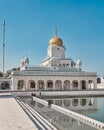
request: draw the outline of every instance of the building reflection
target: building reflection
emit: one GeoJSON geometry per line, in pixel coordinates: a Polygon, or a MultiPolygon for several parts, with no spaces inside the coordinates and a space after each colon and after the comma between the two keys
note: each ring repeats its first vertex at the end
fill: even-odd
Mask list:
{"type": "Polygon", "coordinates": [[[50,103],[51,102],[56,105],[66,108],[70,110],[77,111],[80,113],[87,114],[91,112],[91,113],[97,111],[97,98],[66,98],[62,99],[50,99],[52,100],[48,99],[46,100],[50,103]]]}
{"type": "MultiPolygon", "coordinates": [[[[28,104],[33,106],[34,108],[35,109],[48,120],[52,119],[52,123],[58,128],[61,130],[75,130],[75,126],[79,126],[80,128],[79,124],[81,125],[85,125],[82,123],[80,123],[76,120],[70,117],[58,112],[54,110],[49,107],[47,107],[41,104],[34,101],[34,100],[29,99],[25,101],[28,103],[28,104]]],[[[93,113],[97,112],[97,98],[66,98],[62,99],[45,99],[48,101],[49,105],[50,106],[52,105],[50,104],[53,104],[58,105],[67,109],[75,111],[79,113],[83,114],[87,115],[85,114],[93,113]]],[[[90,130],[92,129],[91,127],[90,130]]],[[[85,130],[87,130],[86,128],[85,130]]]]}

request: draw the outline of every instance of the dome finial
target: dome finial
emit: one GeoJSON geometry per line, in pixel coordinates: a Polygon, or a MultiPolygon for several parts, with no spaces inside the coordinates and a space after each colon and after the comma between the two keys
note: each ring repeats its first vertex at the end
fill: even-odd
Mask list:
{"type": "Polygon", "coordinates": [[[57,36],[57,28],[55,28],[55,33],[54,34],[56,38],[57,36]]]}
{"type": "Polygon", "coordinates": [[[63,44],[63,43],[62,39],[57,36],[57,28],[55,28],[54,35],[55,36],[51,38],[49,42],[49,44],[54,45],[62,46],[63,44]]]}

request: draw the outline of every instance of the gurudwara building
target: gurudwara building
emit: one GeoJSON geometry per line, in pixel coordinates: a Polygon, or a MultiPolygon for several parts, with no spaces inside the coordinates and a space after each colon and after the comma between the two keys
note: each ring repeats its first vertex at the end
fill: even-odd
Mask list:
{"type": "Polygon", "coordinates": [[[82,62],[79,58],[76,63],[74,62],[72,58],[67,58],[65,55],[65,53],[66,49],[62,40],[62,39],[57,36],[57,31],[56,31],[54,36],[50,39],[48,47],[47,56],[44,60],[43,58],[42,64],[39,66],[31,66],[29,63],[29,58],[27,57],[23,58],[20,63],[20,70],[17,71],[13,71],[11,75],[11,80],[10,82],[12,91],[13,90],[35,91],[38,90],[61,90],[87,90],[96,89],[97,87],[97,82],[96,77],[97,79],[97,74],[94,72],[86,72],[82,70],[82,62]]]}

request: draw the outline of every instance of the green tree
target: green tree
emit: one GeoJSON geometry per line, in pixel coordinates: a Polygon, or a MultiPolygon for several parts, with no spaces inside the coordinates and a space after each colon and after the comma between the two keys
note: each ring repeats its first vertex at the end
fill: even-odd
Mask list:
{"type": "Polygon", "coordinates": [[[0,77],[3,77],[3,73],[1,71],[0,73],[0,77]]]}
{"type": "Polygon", "coordinates": [[[15,71],[20,70],[20,67],[16,67],[18,68],[13,68],[9,70],[6,71],[6,77],[9,77],[10,76],[12,71],[15,71]]]}

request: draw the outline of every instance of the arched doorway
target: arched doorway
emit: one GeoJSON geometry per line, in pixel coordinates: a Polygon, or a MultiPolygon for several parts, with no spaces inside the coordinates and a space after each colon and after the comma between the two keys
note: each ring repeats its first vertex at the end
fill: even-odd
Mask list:
{"type": "Polygon", "coordinates": [[[81,90],[86,89],[86,82],[87,81],[83,80],[79,83],[81,84],[81,89],[83,89],[81,90]]]}
{"type": "Polygon", "coordinates": [[[85,106],[87,102],[86,103],[86,99],[80,99],[80,102],[81,106],[85,106]]]}
{"type": "Polygon", "coordinates": [[[78,81],[74,80],[72,83],[73,88],[71,89],[75,90],[78,90],[78,81]]]}
{"type": "Polygon", "coordinates": [[[62,100],[55,100],[55,105],[62,106],[62,100]]]}
{"type": "Polygon", "coordinates": [[[10,85],[7,81],[3,81],[0,86],[2,90],[3,89],[10,89],[10,85]]]}
{"type": "Polygon", "coordinates": [[[53,81],[52,80],[48,80],[47,83],[47,90],[53,90],[53,81]]]}
{"type": "Polygon", "coordinates": [[[26,84],[24,80],[19,80],[17,86],[18,84],[18,88],[16,89],[21,90],[26,90],[26,84]]]}
{"type": "Polygon", "coordinates": [[[72,105],[74,106],[78,106],[78,99],[72,99],[72,105]]]}
{"type": "Polygon", "coordinates": [[[70,90],[70,81],[66,80],[64,82],[64,90],[70,90]]]}
{"type": "Polygon", "coordinates": [[[55,85],[55,90],[62,90],[62,84],[61,80],[56,80],[55,85]]]}
{"type": "Polygon", "coordinates": [[[88,105],[91,106],[95,103],[95,98],[90,98],[89,101],[88,105]]]}
{"type": "Polygon", "coordinates": [[[65,107],[69,107],[70,105],[70,100],[68,99],[64,99],[64,105],[65,107]]]}
{"type": "Polygon", "coordinates": [[[87,86],[88,86],[88,90],[93,90],[94,88],[94,82],[91,80],[89,80],[87,86]]]}
{"type": "Polygon", "coordinates": [[[35,81],[34,80],[30,80],[29,79],[28,84],[27,90],[35,90],[35,81]]]}
{"type": "Polygon", "coordinates": [[[41,90],[45,90],[45,84],[43,80],[39,80],[38,83],[38,89],[41,90]]]}
{"type": "Polygon", "coordinates": [[[97,79],[97,83],[100,84],[101,82],[101,78],[98,77],[97,79]]]}

